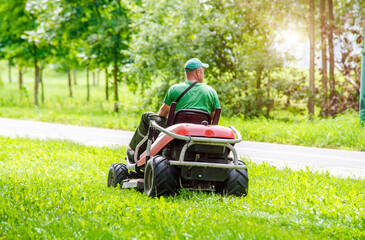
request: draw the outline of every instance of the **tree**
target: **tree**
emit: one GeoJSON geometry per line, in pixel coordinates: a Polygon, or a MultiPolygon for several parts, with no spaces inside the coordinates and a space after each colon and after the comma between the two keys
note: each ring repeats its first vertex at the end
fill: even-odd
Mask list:
{"type": "Polygon", "coordinates": [[[34,104],[37,108],[38,104],[38,100],[39,84],[41,84],[41,95],[42,103],[44,103],[44,88],[42,74],[44,67],[46,59],[49,55],[52,47],[45,38],[45,34],[43,34],[45,30],[42,24],[42,17],[46,12],[47,7],[49,3],[46,1],[41,2],[34,0],[28,0],[26,4],[26,8],[25,10],[31,22],[32,29],[23,33],[22,38],[26,39],[30,45],[30,50],[34,63],[35,80],[34,81],[34,104]]]}
{"type": "MultiPolygon", "coordinates": [[[[2,16],[2,23],[0,27],[0,41],[6,58],[10,61],[18,62],[19,68],[21,70],[23,64],[30,64],[29,58],[33,60],[33,65],[35,70],[34,89],[34,102],[35,106],[38,106],[38,85],[42,78],[41,77],[42,68],[39,68],[39,61],[44,60],[50,49],[42,38],[40,32],[36,30],[40,24],[39,17],[43,10],[40,4],[45,4],[37,1],[29,1],[21,0],[17,1],[1,1],[0,15],[2,16]]],[[[19,73],[19,88],[22,89],[22,75],[20,70],[19,73]]],[[[44,99],[43,92],[42,90],[42,99],[44,99]]]]}
{"type": "MultiPolygon", "coordinates": [[[[122,64],[129,62],[128,56],[123,52],[128,48],[128,44],[130,33],[130,22],[128,14],[129,10],[129,2],[125,1],[115,0],[75,1],[75,2],[64,0],[58,2],[60,10],[58,16],[55,21],[57,24],[56,29],[64,34],[64,38],[72,42],[82,39],[82,43],[78,44],[76,56],[79,56],[87,67],[93,71],[100,67],[106,68],[111,64],[113,65],[114,93],[114,111],[118,112],[118,84],[120,72],[119,69],[122,64]],[[73,22],[72,27],[68,22],[73,22]]],[[[87,100],[89,100],[89,86],[87,83],[87,100]]]]}
{"type": "MultiPolygon", "coordinates": [[[[327,105],[327,91],[328,93],[327,86],[327,47],[326,40],[327,42],[326,25],[326,13],[325,8],[326,4],[326,0],[320,0],[320,17],[321,45],[321,60],[322,64],[321,69],[322,81],[323,95],[324,97],[322,106],[325,106],[327,105]]],[[[322,112],[320,113],[324,116],[328,116],[328,110],[323,107],[322,108],[322,112]]]]}
{"type": "Polygon", "coordinates": [[[310,68],[309,72],[310,78],[310,94],[308,104],[309,119],[310,117],[311,119],[314,114],[314,92],[315,84],[314,86],[315,70],[314,62],[315,56],[315,48],[314,27],[314,11],[315,13],[314,4],[314,0],[309,0],[309,30],[310,50],[310,68]]]}
{"type": "Polygon", "coordinates": [[[364,19],[365,11],[361,6],[363,3],[359,0],[350,0],[348,1],[337,1],[333,4],[327,0],[327,2],[332,9],[332,13],[328,13],[328,25],[331,25],[332,33],[329,32],[328,37],[329,45],[339,50],[335,52],[329,46],[330,59],[330,94],[329,101],[323,105],[322,109],[323,115],[329,115],[333,116],[346,110],[352,108],[358,111],[360,68],[361,70],[359,49],[361,49],[361,42],[362,37],[361,28],[365,23],[364,19]]]}
{"type": "Polygon", "coordinates": [[[11,70],[12,64],[11,60],[8,60],[8,77],[9,83],[12,83],[12,77],[11,70]]]}
{"type": "Polygon", "coordinates": [[[10,1],[0,0],[0,15],[2,20],[2,24],[0,24],[0,47],[1,57],[7,59],[9,63],[17,63],[19,71],[19,89],[22,90],[22,77],[21,70],[23,66],[30,63],[28,59],[31,59],[31,54],[30,54],[32,46],[25,38],[24,35],[27,31],[32,30],[32,22],[26,10],[26,1],[10,1]]]}
{"type": "Polygon", "coordinates": [[[106,67],[112,64],[113,66],[113,77],[114,81],[113,85],[114,89],[114,111],[118,112],[119,107],[118,106],[119,97],[118,92],[118,84],[120,71],[119,70],[119,66],[124,63],[128,63],[130,61],[128,56],[124,52],[129,48],[127,43],[129,40],[131,31],[130,26],[131,21],[130,21],[128,13],[128,2],[124,1],[123,3],[119,0],[113,1],[110,0],[97,2],[92,10],[95,11],[96,20],[95,25],[92,26],[91,30],[94,34],[89,37],[91,47],[90,52],[95,55],[98,62],[106,67]]]}
{"type": "Polygon", "coordinates": [[[333,36],[334,22],[333,9],[333,5],[332,0],[328,0],[328,7],[329,23],[328,28],[329,30],[328,34],[329,54],[329,73],[330,93],[330,99],[333,103],[336,93],[335,86],[334,65],[334,51],[333,36]]]}

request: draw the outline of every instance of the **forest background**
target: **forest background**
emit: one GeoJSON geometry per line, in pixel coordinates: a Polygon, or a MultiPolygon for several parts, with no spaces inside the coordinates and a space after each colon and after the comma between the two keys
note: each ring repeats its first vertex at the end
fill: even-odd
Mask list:
{"type": "MultiPolygon", "coordinates": [[[[2,76],[0,80],[2,116],[17,117],[15,113],[5,113],[8,106],[28,106],[37,109],[52,108],[56,91],[49,91],[49,98],[45,93],[57,77],[44,77],[44,71],[57,71],[64,79],[57,89],[64,88],[59,98],[80,99],[79,104],[103,105],[101,114],[111,115],[112,111],[130,115],[129,103],[134,106],[132,111],[137,117],[142,111],[158,109],[169,86],[184,80],[183,67],[188,58],[198,57],[210,65],[204,81],[216,89],[220,98],[224,116],[244,119],[263,116],[268,119],[291,120],[299,115],[303,119],[317,117],[324,118],[342,113],[358,111],[361,64],[361,50],[363,45],[364,3],[360,0],[345,0],[341,1],[323,0],[248,1],[240,0],[198,0],[190,2],[176,0],[156,1],[83,0],[79,1],[63,0],[21,0],[11,1],[1,0],[0,11],[2,22],[0,26],[0,54],[2,76]],[[100,84],[100,72],[105,79],[103,98],[97,98],[89,93],[92,87],[100,84]],[[307,44],[303,63],[299,65],[298,53],[302,44],[307,44]],[[10,83],[17,81],[18,90],[7,86],[7,78],[10,83]],[[23,78],[29,74],[33,75],[32,85],[23,78]]],[[[63,99],[61,104],[66,108],[67,103],[63,99]]]]}

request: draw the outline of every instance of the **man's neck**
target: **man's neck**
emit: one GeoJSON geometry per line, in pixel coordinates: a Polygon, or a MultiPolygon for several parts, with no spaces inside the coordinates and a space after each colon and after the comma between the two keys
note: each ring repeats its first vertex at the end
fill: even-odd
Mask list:
{"type": "Polygon", "coordinates": [[[199,80],[197,79],[192,78],[190,79],[187,78],[186,80],[188,81],[195,82],[199,82],[199,80]]]}

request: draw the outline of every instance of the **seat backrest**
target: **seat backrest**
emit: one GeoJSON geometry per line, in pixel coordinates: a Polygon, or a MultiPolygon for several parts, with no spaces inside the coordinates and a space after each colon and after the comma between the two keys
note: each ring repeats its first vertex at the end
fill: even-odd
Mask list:
{"type": "Polygon", "coordinates": [[[221,108],[217,108],[214,117],[213,122],[210,114],[204,111],[193,109],[182,109],[175,112],[176,108],[176,102],[172,102],[169,112],[166,127],[168,127],[174,124],[181,123],[189,123],[202,124],[203,121],[207,121],[209,125],[210,124],[217,125],[220,117],[221,108]]]}
{"type": "Polygon", "coordinates": [[[189,123],[200,124],[204,121],[207,121],[209,125],[210,123],[211,125],[211,118],[210,114],[204,111],[192,109],[182,109],[175,112],[175,115],[173,123],[173,124],[184,123],[189,123]]]}

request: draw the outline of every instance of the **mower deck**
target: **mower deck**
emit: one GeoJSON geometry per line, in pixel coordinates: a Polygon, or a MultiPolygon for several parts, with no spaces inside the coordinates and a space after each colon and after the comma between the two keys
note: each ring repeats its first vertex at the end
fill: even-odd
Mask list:
{"type": "Polygon", "coordinates": [[[122,187],[123,188],[139,188],[143,189],[144,187],[144,179],[140,178],[141,179],[128,179],[123,182],[122,187]]]}

